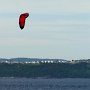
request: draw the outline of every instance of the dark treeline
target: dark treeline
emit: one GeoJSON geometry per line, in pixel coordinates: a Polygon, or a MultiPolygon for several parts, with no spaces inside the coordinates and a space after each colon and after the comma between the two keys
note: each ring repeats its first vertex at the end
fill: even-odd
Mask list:
{"type": "Polygon", "coordinates": [[[67,63],[55,63],[49,64],[51,63],[44,64],[46,63],[42,64],[43,63],[39,64],[23,64],[17,63],[19,64],[14,64],[0,63],[0,77],[21,77],[34,78],[38,77],[51,78],[90,78],[90,64],[88,63],[79,63],[75,64],[67,63]]]}

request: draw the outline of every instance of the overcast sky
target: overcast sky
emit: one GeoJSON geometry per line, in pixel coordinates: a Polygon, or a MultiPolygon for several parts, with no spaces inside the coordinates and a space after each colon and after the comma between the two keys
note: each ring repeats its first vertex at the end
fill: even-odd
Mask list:
{"type": "Polygon", "coordinates": [[[38,58],[59,58],[71,60],[72,59],[84,59],[90,58],[90,0],[7,0],[1,0],[0,5],[0,57],[3,58],[25,57],[38,58]],[[20,30],[18,23],[20,13],[28,12],[30,15],[26,20],[26,24],[24,29],[22,30],[20,30]]]}

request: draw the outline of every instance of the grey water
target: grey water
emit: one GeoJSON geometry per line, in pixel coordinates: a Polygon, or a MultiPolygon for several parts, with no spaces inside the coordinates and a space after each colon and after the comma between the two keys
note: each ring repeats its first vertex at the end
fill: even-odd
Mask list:
{"type": "Polygon", "coordinates": [[[47,79],[39,78],[35,79],[27,78],[0,78],[0,90],[90,90],[90,79],[86,79],[74,78],[58,79],[47,79]]]}

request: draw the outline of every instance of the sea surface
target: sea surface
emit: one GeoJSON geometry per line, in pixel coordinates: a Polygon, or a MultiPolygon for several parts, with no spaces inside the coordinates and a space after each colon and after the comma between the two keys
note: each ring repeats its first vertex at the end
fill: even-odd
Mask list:
{"type": "Polygon", "coordinates": [[[39,78],[35,79],[27,78],[0,78],[0,90],[90,90],[90,79],[82,79],[78,78],[72,79],[74,78],[60,79],[45,79],[39,78]]]}

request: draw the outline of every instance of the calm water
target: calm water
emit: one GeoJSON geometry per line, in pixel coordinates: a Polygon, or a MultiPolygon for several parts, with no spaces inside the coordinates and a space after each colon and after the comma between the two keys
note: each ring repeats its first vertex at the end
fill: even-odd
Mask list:
{"type": "Polygon", "coordinates": [[[64,79],[35,79],[21,78],[0,78],[0,90],[90,90],[90,79],[70,79],[72,78],[64,79]]]}

